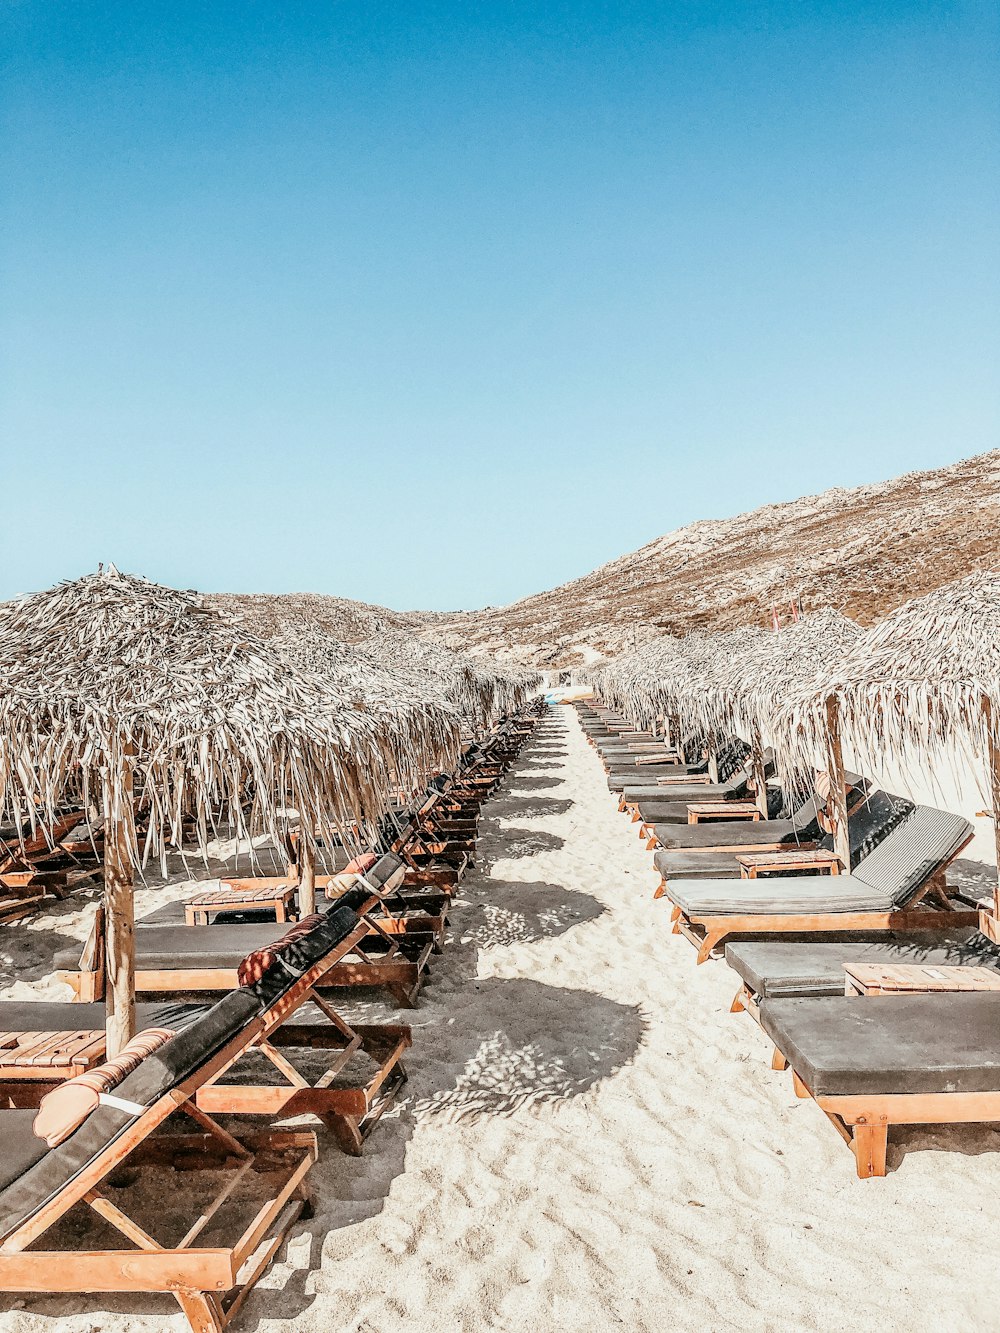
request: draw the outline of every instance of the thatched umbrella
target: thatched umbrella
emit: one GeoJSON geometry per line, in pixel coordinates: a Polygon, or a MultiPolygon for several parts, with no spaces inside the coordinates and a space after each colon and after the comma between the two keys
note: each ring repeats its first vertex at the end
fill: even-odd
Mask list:
{"type": "Polygon", "coordinates": [[[877,626],[857,638],[842,656],[781,710],[775,723],[780,760],[790,779],[823,762],[832,772],[842,771],[841,743],[846,739],[860,758],[878,764],[888,755],[898,761],[923,760],[946,745],[968,748],[982,760],[995,819],[1000,815],[1000,574],[980,573],[964,578],[901,606],[877,626]]]}
{"type": "Polygon", "coordinates": [[[280,657],[242,629],[204,607],[197,595],[175,591],[110,568],[6,605],[0,613],[0,813],[30,811],[48,825],[65,796],[79,790],[87,804],[99,792],[104,812],[109,1051],[115,1053],[134,1032],[133,874],[148,858],[181,839],[183,814],[195,810],[198,845],[206,852],[212,811],[229,820],[237,837],[285,836],[289,806],[298,810],[303,836],[310,841],[315,828],[332,836],[356,820],[381,818],[388,800],[388,758],[375,721],[313,675],[295,675],[280,657]],[[136,801],[148,812],[148,829],[141,840],[137,830],[136,801]]]}
{"type": "Polygon", "coordinates": [[[676,716],[687,731],[705,737],[711,777],[717,780],[716,736],[738,734],[748,741],[758,806],[766,817],[767,797],[763,759],[764,739],[780,703],[788,694],[814,678],[821,667],[837,657],[862,631],[838,612],[821,609],[776,632],[751,626],[715,634],[696,633],[681,639],[661,638],[612,663],[599,677],[600,689],[641,725],[648,726],[660,712],[676,716]]]}
{"type": "Polygon", "coordinates": [[[859,627],[835,610],[817,610],[776,631],[747,628],[704,637],[698,677],[677,689],[676,706],[692,725],[707,735],[734,734],[744,737],[750,745],[750,762],[759,810],[767,817],[767,795],[764,774],[764,736],[769,736],[775,716],[786,699],[812,682],[823,667],[838,659],[862,635],[859,627]]]}
{"type": "Polygon", "coordinates": [[[533,682],[532,672],[518,677],[509,670],[402,631],[387,630],[361,642],[358,647],[375,661],[400,673],[413,682],[415,687],[433,688],[457,708],[475,734],[488,730],[501,715],[515,710],[523,701],[533,682]]]}
{"type": "Polygon", "coordinates": [[[446,698],[437,690],[432,679],[412,672],[407,674],[384,665],[359,647],[343,643],[321,631],[285,630],[269,642],[292,666],[318,675],[351,702],[352,706],[374,718],[392,753],[397,786],[405,790],[416,790],[429,771],[450,770],[457,764],[460,744],[460,716],[446,698]]]}
{"type": "Polygon", "coordinates": [[[698,722],[684,716],[684,703],[703,676],[706,665],[715,649],[713,641],[717,636],[693,635],[682,638],[666,635],[613,659],[593,675],[593,687],[610,706],[620,711],[638,727],[656,731],[660,717],[665,719],[666,738],[669,744],[672,719],[678,733],[676,739],[679,743],[682,728],[704,735],[712,781],[718,779],[714,732],[700,728],[698,722]]]}

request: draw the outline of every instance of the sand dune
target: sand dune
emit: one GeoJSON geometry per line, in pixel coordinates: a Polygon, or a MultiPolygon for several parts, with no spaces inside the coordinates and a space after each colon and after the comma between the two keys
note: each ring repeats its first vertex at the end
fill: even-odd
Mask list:
{"type": "MultiPolygon", "coordinates": [[[[450,943],[412,1016],[414,1040],[407,1093],[376,1131],[360,1161],[327,1150],[314,1174],[318,1208],[247,1303],[236,1329],[378,1332],[469,1330],[856,1329],[907,1330],[968,1329],[994,1325],[1000,1287],[993,1260],[1000,1219],[1000,1134],[990,1127],[897,1131],[890,1145],[890,1174],[884,1181],[857,1181],[850,1154],[815,1106],[794,1099],[788,1077],[770,1071],[768,1044],[747,1016],[727,1013],[736,982],[720,962],[696,968],[692,948],[669,932],[666,905],[652,901],[652,861],[610,799],[596,754],[586,746],[570,709],[545,722],[500,795],[484,809],[480,865],[462,886],[450,943]]],[[[3,1299],[0,1330],[182,1329],[165,1301],[95,1298],[88,1303],[3,1299]]],[[[83,929],[76,908],[29,933],[72,935],[83,929]]],[[[46,989],[40,955],[16,990],[46,989]]]]}

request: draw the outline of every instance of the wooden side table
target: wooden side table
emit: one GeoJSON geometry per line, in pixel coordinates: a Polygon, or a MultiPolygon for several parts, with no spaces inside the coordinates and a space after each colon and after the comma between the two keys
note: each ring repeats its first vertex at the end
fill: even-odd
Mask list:
{"type": "Polygon", "coordinates": [[[0,1032],[0,1082],[56,1082],[72,1078],[104,1062],[106,1034],[103,1030],[0,1032]]]}
{"type": "Polygon", "coordinates": [[[246,888],[236,888],[229,886],[207,891],[193,897],[185,902],[185,924],[190,925],[209,925],[210,914],[226,911],[262,910],[274,910],[276,923],[281,924],[288,922],[290,906],[294,900],[297,886],[286,882],[273,885],[262,885],[246,888]]]}
{"type": "Polygon", "coordinates": [[[736,858],[741,870],[741,879],[756,879],[762,874],[778,874],[791,871],[808,870],[817,873],[827,872],[832,875],[839,875],[841,871],[841,862],[835,853],[822,850],[790,850],[778,852],[738,854],[736,858]]]}
{"type": "Polygon", "coordinates": [[[692,825],[712,820],[744,820],[758,823],[762,818],[761,812],[753,802],[745,801],[722,801],[688,804],[688,823],[692,825]]]}
{"type": "Polygon", "coordinates": [[[865,996],[928,992],[985,991],[1000,991],[1000,973],[988,967],[944,965],[844,963],[845,975],[845,994],[865,996]]]}

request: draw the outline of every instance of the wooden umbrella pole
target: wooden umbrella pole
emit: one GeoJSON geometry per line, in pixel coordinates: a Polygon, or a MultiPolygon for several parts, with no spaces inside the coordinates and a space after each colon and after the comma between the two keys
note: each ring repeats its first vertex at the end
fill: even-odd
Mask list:
{"type": "Polygon", "coordinates": [[[307,838],[300,827],[299,848],[299,874],[298,895],[300,916],[304,917],[313,914],[316,909],[315,858],[315,847],[311,837],[307,838]]]}
{"type": "Polygon", "coordinates": [[[710,784],[719,784],[719,770],[716,734],[714,730],[709,732],[707,740],[707,773],[710,784]]]}
{"type": "Polygon", "coordinates": [[[124,813],[132,804],[132,776],[130,759],[126,759],[119,805],[116,805],[110,782],[105,783],[105,839],[104,874],[106,997],[106,1051],[108,1059],[116,1057],[136,1033],[135,993],[134,886],[134,878],[124,813]]]}
{"type": "Polygon", "coordinates": [[[756,806],[763,819],[768,819],[768,797],[764,757],[764,750],[762,738],[759,726],[755,722],[752,728],[751,737],[750,772],[754,787],[754,797],[756,806]]]}
{"type": "Polygon", "coordinates": [[[848,822],[847,796],[840,730],[839,708],[835,695],[826,699],[827,763],[830,786],[827,810],[833,832],[835,852],[847,873],[851,870],[850,836],[848,822]]]}
{"type": "Polygon", "coordinates": [[[990,699],[983,699],[983,711],[985,716],[988,750],[988,773],[991,790],[991,805],[994,828],[998,881],[994,888],[993,918],[1000,924],[1000,736],[995,725],[992,705],[990,699]]]}

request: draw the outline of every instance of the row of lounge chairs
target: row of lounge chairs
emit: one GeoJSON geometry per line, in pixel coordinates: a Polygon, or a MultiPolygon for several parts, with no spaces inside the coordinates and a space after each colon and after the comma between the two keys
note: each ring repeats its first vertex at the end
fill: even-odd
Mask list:
{"type": "Polygon", "coordinates": [[[356,1153],[406,1077],[401,1059],[412,1042],[408,1025],[357,1024],[334,1008],[339,991],[358,984],[382,986],[399,1002],[414,1003],[428,952],[442,947],[450,894],[474,856],[477,807],[494,790],[537,718],[531,712],[509,721],[483,744],[468,750],[455,777],[438,777],[415,807],[398,813],[377,854],[317,878],[323,896],[316,914],[291,924],[264,919],[266,909],[243,910],[248,880],[221,884],[208,924],[185,924],[182,905],[164,907],[136,925],[137,990],[153,997],[138,1006],[139,1035],[113,1063],[103,1065],[104,979],[99,922],[80,957],[59,957],[78,999],[65,1003],[0,1002],[0,1130],[7,1149],[0,1160],[0,1290],[12,1292],[172,1292],[195,1333],[221,1333],[309,1203],[308,1174],[321,1146],[315,1131],[277,1127],[273,1122],[304,1114],[318,1118],[345,1151],[356,1153]],[[196,1191],[175,1192],[178,1172],[200,1176],[196,1191]],[[89,1230],[70,1223],[79,1207],[91,1210],[89,1230]],[[252,1117],[250,1130],[220,1123],[218,1117],[252,1117]],[[198,1198],[193,1218],[179,1201],[198,1198]],[[155,1223],[140,1214],[153,1198],[155,1223]]]}
{"type": "MultiPolygon", "coordinates": [[[[739,801],[751,780],[745,768],[721,784],[694,784],[668,764],[655,766],[669,801],[649,789],[644,766],[622,757],[626,719],[584,701],[577,706],[582,727],[608,769],[610,789],[620,794],[620,807],[641,823],[661,879],[655,895],[668,899],[674,931],[695,943],[699,963],[721,952],[740,980],[731,1010],[752,1016],[774,1044],[773,1068],[791,1070],[796,1094],[813,1099],[853,1150],[860,1178],[885,1175],[889,1129],[895,1125],[994,1121],[1000,1114],[1000,951],[976,931],[977,912],[948,887],[946,871],[974,836],[968,820],[872,788],[855,774],[848,777],[851,868],[836,865],[819,792],[810,793],[785,817],[750,822],[742,809],[736,819],[724,820],[725,803],[739,801]],[[685,807],[716,801],[720,810],[706,823],[685,807]],[[841,873],[809,874],[811,859],[841,873]]],[[[629,744],[655,746],[657,738],[631,731],[629,744]]],[[[769,793],[768,810],[785,805],[782,793],[769,793]]]]}

